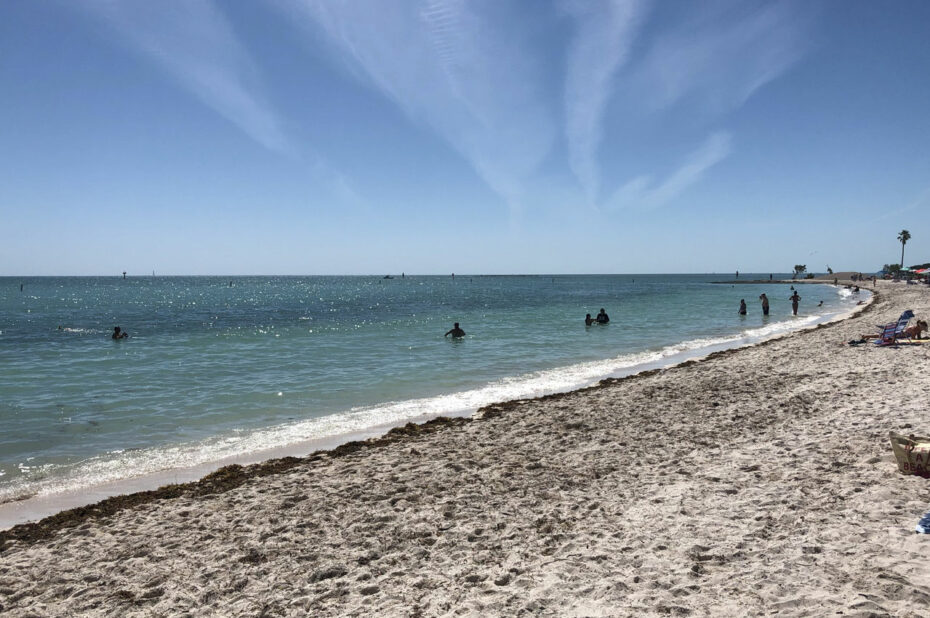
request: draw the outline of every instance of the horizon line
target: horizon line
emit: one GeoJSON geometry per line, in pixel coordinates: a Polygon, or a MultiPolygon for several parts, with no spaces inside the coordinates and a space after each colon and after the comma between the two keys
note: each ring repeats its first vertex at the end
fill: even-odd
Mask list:
{"type": "MultiPolygon", "coordinates": [[[[318,274],[163,274],[115,274],[66,274],[0,275],[0,279],[51,278],[93,278],[136,279],[194,277],[235,278],[258,277],[352,277],[365,278],[374,277],[382,279],[408,277],[403,270],[400,274],[365,273],[359,274],[340,273],[318,274]]],[[[729,271],[675,272],[618,272],[524,273],[515,272],[511,273],[410,273],[410,277],[496,277],[511,276],[534,277],[597,276],[643,276],[666,275],[724,275],[737,272],[729,271]]],[[[791,275],[792,271],[740,271],[737,277],[755,275],[791,275]]],[[[833,274],[856,273],[877,274],[881,271],[849,270],[834,270],[833,274]]],[[[812,274],[818,276],[832,274],[826,272],[808,271],[804,275],[812,274]]]]}

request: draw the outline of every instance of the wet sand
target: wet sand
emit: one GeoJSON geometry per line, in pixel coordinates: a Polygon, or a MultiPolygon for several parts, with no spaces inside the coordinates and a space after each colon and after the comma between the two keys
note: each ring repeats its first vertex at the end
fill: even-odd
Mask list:
{"type": "Polygon", "coordinates": [[[196,483],[122,496],[0,533],[0,611],[7,615],[182,615],[203,616],[484,615],[608,616],[641,615],[927,615],[930,611],[930,536],[913,534],[917,521],[930,507],[930,480],[898,474],[887,438],[888,432],[930,434],[928,365],[930,344],[889,348],[844,344],[911,308],[922,318],[930,314],[930,289],[879,281],[877,300],[859,315],[838,323],[579,391],[483,408],[476,419],[451,419],[393,430],[383,438],[349,444],[304,458],[288,458],[249,467],[229,466],[196,483]]]}

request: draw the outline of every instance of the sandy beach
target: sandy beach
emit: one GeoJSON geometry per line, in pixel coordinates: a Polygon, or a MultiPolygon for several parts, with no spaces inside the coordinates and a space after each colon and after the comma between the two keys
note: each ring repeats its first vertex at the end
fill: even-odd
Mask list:
{"type": "Polygon", "coordinates": [[[930,615],[930,536],[914,534],[914,525],[930,507],[930,480],[898,473],[887,432],[929,434],[927,369],[930,344],[889,347],[845,345],[912,308],[921,319],[930,314],[930,292],[923,286],[879,282],[875,301],[849,320],[571,393],[484,407],[474,419],[455,419],[395,430],[387,436],[309,456],[221,470],[200,482],[122,497],[0,532],[0,612],[8,616],[403,616],[882,615],[930,615]]]}

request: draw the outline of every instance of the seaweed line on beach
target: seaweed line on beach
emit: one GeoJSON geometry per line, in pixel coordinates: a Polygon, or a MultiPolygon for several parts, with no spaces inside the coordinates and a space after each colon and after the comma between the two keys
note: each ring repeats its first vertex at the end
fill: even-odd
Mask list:
{"type": "Polygon", "coordinates": [[[616,387],[634,380],[640,380],[661,372],[683,368],[740,353],[748,349],[771,345],[786,338],[835,326],[871,310],[879,296],[878,291],[872,291],[872,299],[842,319],[795,331],[748,346],[741,346],[718,351],[668,367],[649,370],[618,378],[606,378],[591,386],[571,391],[550,394],[534,398],[519,399],[482,406],[470,417],[450,417],[440,416],[422,423],[409,423],[392,429],[382,436],[359,441],[346,442],[332,449],[315,451],[304,457],[283,457],[245,466],[235,464],[224,466],[196,481],[162,486],[156,489],[114,496],[92,504],[63,511],[34,522],[20,524],[0,532],[0,555],[4,554],[15,542],[27,546],[49,538],[59,531],[80,526],[86,522],[104,520],[124,510],[159,501],[172,500],[184,497],[198,497],[223,493],[235,489],[252,479],[286,473],[296,467],[327,459],[336,459],[370,449],[378,448],[404,441],[411,441],[425,435],[479,421],[495,418],[536,401],[552,401],[574,396],[581,393],[616,387]]]}

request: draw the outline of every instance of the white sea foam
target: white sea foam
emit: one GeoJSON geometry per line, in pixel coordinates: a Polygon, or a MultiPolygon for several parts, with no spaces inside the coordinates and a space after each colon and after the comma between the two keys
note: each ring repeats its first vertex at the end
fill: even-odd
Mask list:
{"type": "Polygon", "coordinates": [[[91,457],[64,470],[59,465],[26,466],[31,474],[0,489],[0,503],[29,496],[45,496],[177,469],[191,468],[215,462],[245,459],[251,454],[324,439],[351,435],[378,427],[382,428],[440,415],[467,415],[486,405],[504,401],[536,397],[575,389],[594,384],[604,378],[628,375],[647,369],[671,365],[718,350],[743,346],[842,317],[840,313],[806,316],[749,329],[735,335],[696,339],[608,359],[504,378],[475,389],[425,398],[389,402],[374,406],[354,408],[346,412],[250,431],[236,430],[231,434],[205,440],[162,447],[128,450],[113,450],[103,455],[91,457]]]}

